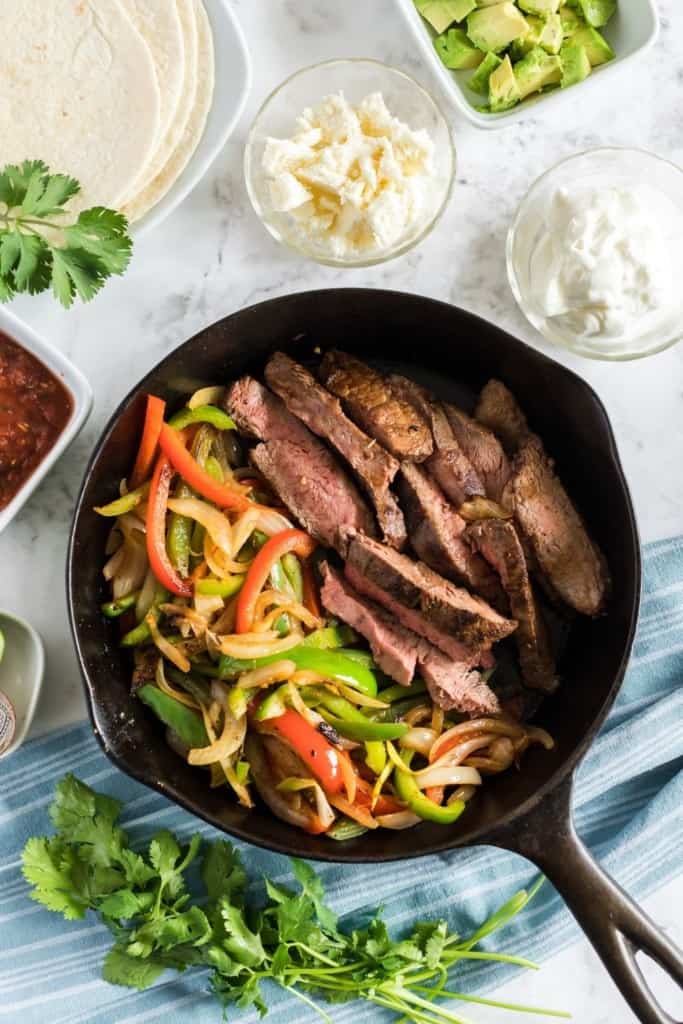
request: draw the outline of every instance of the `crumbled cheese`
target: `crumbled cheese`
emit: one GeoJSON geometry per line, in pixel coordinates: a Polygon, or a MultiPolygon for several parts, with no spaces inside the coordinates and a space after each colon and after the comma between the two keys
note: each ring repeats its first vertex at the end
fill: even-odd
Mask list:
{"type": "Polygon", "coordinates": [[[267,178],[272,212],[290,215],[299,230],[319,250],[339,259],[376,254],[392,249],[418,232],[433,211],[434,143],[426,131],[414,130],[390,113],[380,92],[368,95],[354,108],[341,93],[325,97],[318,106],[305,109],[296,122],[298,132],[290,139],[267,138],[261,164],[267,178]]]}

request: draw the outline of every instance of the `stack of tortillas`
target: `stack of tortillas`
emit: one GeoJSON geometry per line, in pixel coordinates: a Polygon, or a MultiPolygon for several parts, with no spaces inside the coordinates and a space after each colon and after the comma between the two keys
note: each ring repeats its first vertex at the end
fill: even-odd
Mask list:
{"type": "Polygon", "coordinates": [[[202,137],[213,96],[214,56],[211,28],[202,0],[0,0],[0,14],[4,43],[0,44],[0,165],[41,158],[53,172],[69,173],[82,184],[77,205],[81,208],[98,205],[121,209],[132,222],[139,219],[168,192],[191,158],[202,137]]]}

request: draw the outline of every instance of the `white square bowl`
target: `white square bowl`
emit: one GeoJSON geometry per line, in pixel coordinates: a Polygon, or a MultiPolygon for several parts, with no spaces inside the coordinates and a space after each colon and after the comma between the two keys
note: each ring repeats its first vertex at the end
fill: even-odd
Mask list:
{"type": "Polygon", "coordinates": [[[231,135],[243,111],[251,86],[251,63],[244,35],[227,0],[204,0],[204,5],[211,24],[214,48],[215,82],[211,106],[201,140],[184,170],[163,198],[130,228],[133,236],[138,237],[160,224],[187,196],[203,178],[231,135]]]}
{"type": "Polygon", "coordinates": [[[563,90],[559,89],[530,98],[508,111],[494,114],[484,114],[474,107],[483,103],[483,97],[467,89],[467,79],[473,74],[473,70],[451,71],[445,67],[432,44],[436,34],[418,12],[412,0],[395,0],[419,47],[437,75],[448,95],[469,121],[480,128],[488,129],[501,128],[537,113],[536,107],[538,103],[557,105],[569,97],[578,98],[576,90],[581,88],[583,98],[586,90],[599,88],[602,82],[652,45],[658,35],[659,21],[653,0],[619,0],[617,11],[603,31],[616,55],[615,59],[594,69],[591,75],[581,83],[563,90]]]}
{"type": "Polygon", "coordinates": [[[34,330],[8,310],[0,305],[0,330],[42,362],[63,384],[71,396],[73,405],[70,418],[54,444],[8,504],[0,512],[0,533],[8,525],[79,432],[85,423],[91,410],[93,397],[91,389],[84,375],[54,347],[39,336],[34,330]]]}

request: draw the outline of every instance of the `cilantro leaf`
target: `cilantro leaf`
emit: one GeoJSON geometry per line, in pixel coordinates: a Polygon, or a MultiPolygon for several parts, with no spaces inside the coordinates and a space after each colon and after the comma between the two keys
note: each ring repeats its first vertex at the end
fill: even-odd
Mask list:
{"type": "Polygon", "coordinates": [[[237,962],[250,967],[259,966],[265,959],[266,955],[259,935],[251,931],[246,922],[242,911],[224,897],[218,902],[225,932],[225,936],[222,941],[222,946],[237,962]]]}
{"type": "Polygon", "coordinates": [[[132,246],[126,218],[118,212],[100,206],[81,211],[74,221],[67,204],[80,190],[79,182],[66,174],[52,174],[43,161],[25,161],[20,165],[6,165],[0,173],[0,301],[8,301],[16,292],[40,293],[51,287],[54,295],[65,308],[71,307],[76,296],[85,302],[93,298],[110,276],[124,273],[130,261],[132,246]]]}
{"type": "Polygon", "coordinates": [[[130,920],[151,907],[154,897],[152,893],[136,893],[129,889],[121,889],[110,894],[99,904],[98,909],[100,913],[108,917],[130,920]]]}
{"type": "Polygon", "coordinates": [[[330,908],[324,904],[325,891],[322,881],[312,868],[307,863],[300,859],[291,857],[290,861],[293,873],[300,885],[304,894],[313,902],[318,920],[323,927],[332,931],[336,929],[337,917],[330,908]]]}
{"type": "Polygon", "coordinates": [[[116,825],[122,806],[119,801],[96,792],[69,773],[58,784],[53,803],[50,808],[50,816],[60,835],[70,842],[80,844],[87,848],[87,857],[94,864],[108,867],[118,855],[126,842],[125,834],[116,825]]]}
{"type": "Polygon", "coordinates": [[[201,876],[207,891],[209,903],[217,902],[223,896],[234,903],[242,903],[247,880],[245,870],[239,852],[229,843],[225,841],[216,841],[208,846],[203,858],[201,870],[201,876]]]}
{"type": "Polygon", "coordinates": [[[143,990],[151,986],[166,968],[164,964],[149,959],[145,960],[130,956],[121,948],[114,946],[108,953],[105,959],[102,972],[103,979],[109,983],[143,990]]]}
{"type": "Polygon", "coordinates": [[[34,887],[30,897],[50,909],[63,914],[66,919],[71,920],[80,919],[84,917],[89,904],[81,888],[76,884],[74,876],[75,851],[59,838],[55,837],[51,839],[35,837],[28,840],[22,854],[22,869],[25,879],[34,887]]]}

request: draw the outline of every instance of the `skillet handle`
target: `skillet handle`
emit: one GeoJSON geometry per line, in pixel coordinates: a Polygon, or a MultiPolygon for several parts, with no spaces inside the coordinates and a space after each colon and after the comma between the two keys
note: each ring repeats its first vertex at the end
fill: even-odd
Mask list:
{"type": "Polygon", "coordinates": [[[597,863],[576,833],[571,813],[572,778],[569,777],[526,816],[496,831],[489,842],[518,853],[535,863],[560,892],[578,923],[592,944],[631,1009],[642,1024],[680,1024],[663,1009],[648,986],[635,957],[641,951],[653,959],[683,990],[683,954],[597,863]]]}

